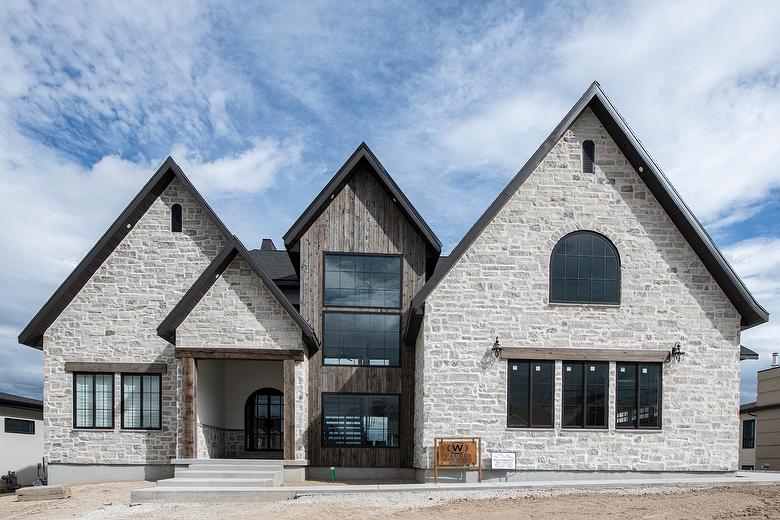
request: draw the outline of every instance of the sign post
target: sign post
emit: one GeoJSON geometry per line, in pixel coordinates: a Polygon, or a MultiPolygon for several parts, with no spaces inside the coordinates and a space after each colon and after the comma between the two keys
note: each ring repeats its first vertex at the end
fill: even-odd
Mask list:
{"type": "Polygon", "coordinates": [[[480,483],[482,479],[481,448],[481,438],[477,437],[467,438],[450,438],[438,437],[434,439],[434,482],[438,481],[438,468],[459,469],[477,469],[479,473],[479,479],[480,483]]]}

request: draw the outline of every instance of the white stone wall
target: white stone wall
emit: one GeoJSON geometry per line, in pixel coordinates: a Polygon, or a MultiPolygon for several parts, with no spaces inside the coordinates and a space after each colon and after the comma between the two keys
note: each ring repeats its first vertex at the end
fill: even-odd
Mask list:
{"type": "MultiPolygon", "coordinates": [[[[180,326],[177,330],[177,345],[211,347],[223,346],[270,349],[304,349],[301,329],[242,257],[237,256],[180,326]]],[[[305,362],[295,362],[296,378],[296,458],[300,460],[306,457],[306,438],[308,426],[307,412],[308,406],[307,368],[305,362]]],[[[226,395],[231,389],[231,377],[225,377],[226,395]]],[[[234,421],[226,423],[227,428],[235,428],[239,425],[234,421]]],[[[278,362],[278,367],[281,379],[282,363],[278,362]]],[[[242,410],[244,403],[243,399],[240,404],[242,410]]],[[[244,401],[249,394],[243,396],[244,401]]]]}
{"type": "Polygon", "coordinates": [[[737,468],[739,381],[739,317],[732,305],[590,110],[585,111],[427,299],[422,332],[425,336],[417,364],[418,378],[415,460],[416,467],[431,467],[433,437],[444,435],[482,436],[487,462],[491,451],[515,451],[518,469],[568,470],[732,471],[737,468]],[[610,427],[606,432],[561,430],[561,363],[556,363],[556,427],[547,430],[506,428],[507,362],[493,360],[489,352],[496,335],[505,347],[573,347],[650,349],[669,349],[680,340],[688,353],[682,361],[664,364],[661,432],[618,431],[614,429],[615,364],[611,364],[610,427]],[[593,230],[608,237],[621,253],[622,293],[620,306],[557,305],[547,303],[550,252],[561,237],[578,229],[593,230]],[[596,143],[596,173],[581,174],[581,142],[588,138],[596,143]]]}
{"type": "Polygon", "coordinates": [[[225,245],[226,240],[205,212],[175,178],[44,335],[44,383],[45,449],[50,463],[164,463],[174,456],[176,441],[176,369],[173,346],[156,335],[156,328],[202,271],[225,245]],[[68,361],[168,363],[168,371],[162,378],[163,403],[161,431],[133,431],[121,429],[120,405],[121,391],[119,373],[115,377],[115,410],[113,430],[73,430],[72,374],[64,372],[64,363],[68,361]],[[176,202],[183,206],[183,233],[171,233],[170,228],[170,207],[176,202]]]}

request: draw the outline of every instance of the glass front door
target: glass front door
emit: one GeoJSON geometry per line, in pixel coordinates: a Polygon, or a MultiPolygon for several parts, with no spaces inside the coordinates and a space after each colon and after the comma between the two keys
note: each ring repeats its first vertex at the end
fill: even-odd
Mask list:
{"type": "Polygon", "coordinates": [[[245,406],[245,450],[250,451],[281,451],[283,447],[283,420],[284,416],[283,403],[283,392],[272,388],[263,388],[253,393],[248,399],[245,406]]]}

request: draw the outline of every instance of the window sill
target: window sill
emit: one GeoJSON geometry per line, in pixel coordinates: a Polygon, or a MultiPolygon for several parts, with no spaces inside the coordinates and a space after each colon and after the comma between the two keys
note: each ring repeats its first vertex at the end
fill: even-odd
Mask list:
{"type": "Polygon", "coordinates": [[[505,430],[508,431],[534,432],[552,432],[556,431],[554,427],[506,427],[505,430]]]}
{"type": "Polygon", "coordinates": [[[552,302],[548,302],[546,307],[569,307],[592,308],[617,308],[621,307],[621,304],[593,303],[582,303],[552,302]]]}
{"type": "Polygon", "coordinates": [[[612,431],[608,428],[561,428],[561,433],[608,433],[612,431]]]}
{"type": "Polygon", "coordinates": [[[76,432],[112,432],[116,431],[116,427],[106,428],[77,428],[73,427],[75,428],[71,428],[71,431],[76,432]]]}
{"type": "Polygon", "coordinates": [[[615,428],[613,431],[617,433],[636,434],[659,434],[663,433],[663,429],[633,429],[615,428]]]}

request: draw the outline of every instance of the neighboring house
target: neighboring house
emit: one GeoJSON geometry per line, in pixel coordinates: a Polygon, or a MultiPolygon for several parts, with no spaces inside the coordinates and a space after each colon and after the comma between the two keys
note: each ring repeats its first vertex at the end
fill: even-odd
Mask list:
{"type": "MultiPolygon", "coordinates": [[[[43,401],[0,392],[0,473],[5,476],[10,471],[15,473],[20,485],[32,485],[38,475],[37,469],[44,456],[43,409],[43,401]]],[[[0,488],[4,487],[0,481],[0,488]]]]}
{"type": "MultiPolygon", "coordinates": [[[[44,350],[46,441],[51,483],[169,476],[172,459],[270,457],[308,466],[312,476],[334,465],[358,474],[430,477],[435,436],[481,436],[486,466],[493,452],[514,452],[517,469],[561,473],[581,471],[731,472],[738,468],[740,331],[766,322],[769,314],[756,302],[595,82],[448,256],[441,256],[441,242],[367,146],[362,143],[284,235],[284,251],[266,239],[259,250],[247,250],[210,208],[170,157],[23,331],[19,342],[44,350]]],[[[523,478],[512,471],[485,472],[487,478],[523,478]]]]}
{"type": "Polygon", "coordinates": [[[739,459],[740,470],[772,470],[776,471],[780,469],[780,361],[777,353],[772,353],[772,367],[757,372],[757,401],[740,406],[740,435],[741,439],[739,459]]]}

